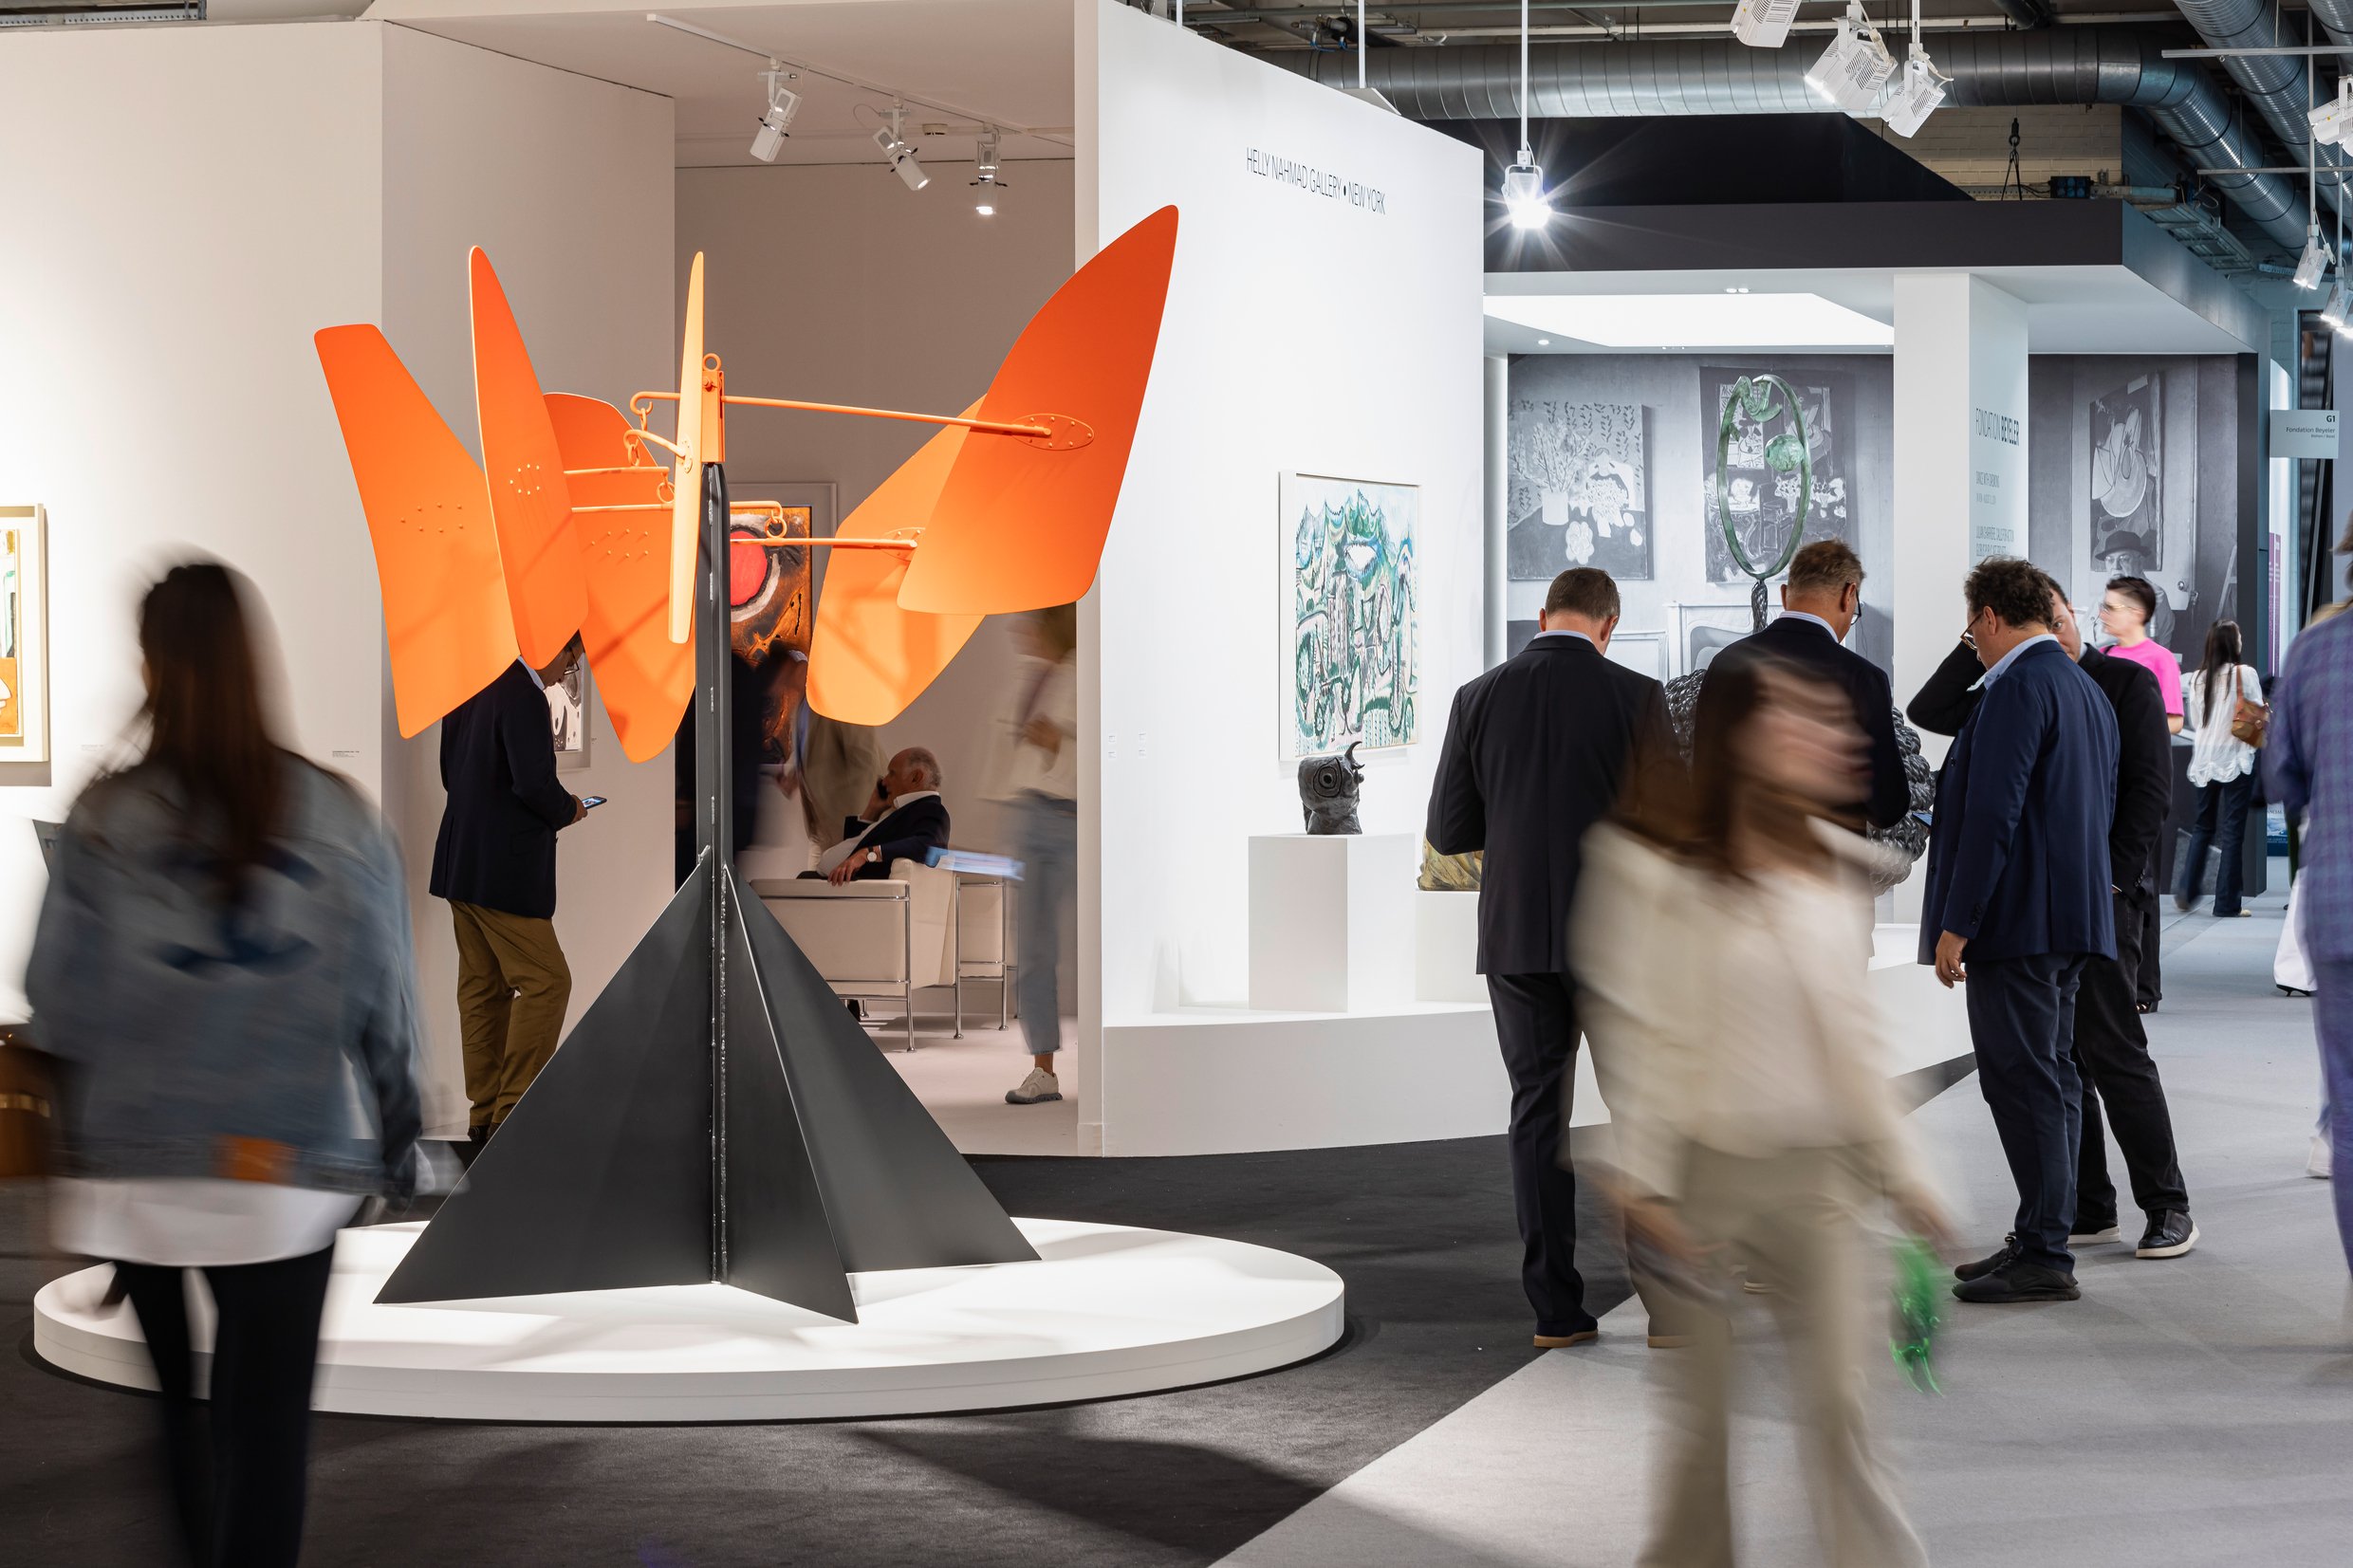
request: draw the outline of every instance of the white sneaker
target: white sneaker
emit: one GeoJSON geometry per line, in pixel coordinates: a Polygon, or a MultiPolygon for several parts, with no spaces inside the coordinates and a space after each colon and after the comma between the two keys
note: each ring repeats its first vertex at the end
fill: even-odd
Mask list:
{"type": "Polygon", "coordinates": [[[1057,1077],[1053,1073],[1041,1069],[1033,1069],[1018,1088],[1007,1092],[1005,1098],[1009,1104],[1021,1105],[1061,1100],[1062,1097],[1057,1077]]]}
{"type": "Polygon", "coordinates": [[[2332,1172],[2332,1150],[2330,1141],[2316,1134],[2311,1138],[2306,1172],[2309,1177],[2325,1180],[2330,1179],[2332,1172]]]}

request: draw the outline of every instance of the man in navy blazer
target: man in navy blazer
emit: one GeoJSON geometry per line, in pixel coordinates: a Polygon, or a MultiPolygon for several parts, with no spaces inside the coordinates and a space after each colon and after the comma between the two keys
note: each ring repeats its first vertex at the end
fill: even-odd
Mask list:
{"type": "Polygon", "coordinates": [[[459,961],[458,996],[465,1073],[471,1105],[468,1159],[503,1121],[556,1047],[570,993],[570,972],[551,922],[556,904],[556,833],[584,816],[584,805],[557,780],[551,715],[544,686],[561,680],[581,649],[576,637],[545,672],[517,661],[441,721],[440,772],[448,799],[435,845],[429,892],[450,902],[459,961]]]}
{"type": "Polygon", "coordinates": [[[923,747],[908,747],[894,755],[861,817],[845,819],[843,839],[822,858],[817,872],[837,886],[853,879],[888,878],[891,862],[901,858],[923,863],[930,849],[946,846],[950,831],[950,816],[939,793],[944,776],[935,754],[923,747]]]}
{"type": "Polygon", "coordinates": [[[1964,982],[1980,1080],[2021,1196],[2013,1233],[1994,1255],[1955,1270],[1963,1301],[1995,1302],[2078,1299],[2068,1238],[2074,1215],[2082,1105],[2071,1039],[2077,991],[2088,959],[2116,957],[2108,841],[2118,776],[2119,734],[2112,705],[2054,637],[2050,621],[2057,584],[2026,561],[1995,557],[1977,565],[1965,584],[1970,632],[1986,673],[1980,700],[1955,740],[1939,781],[1921,923],[1920,957],[1947,987],[1964,982]]]}

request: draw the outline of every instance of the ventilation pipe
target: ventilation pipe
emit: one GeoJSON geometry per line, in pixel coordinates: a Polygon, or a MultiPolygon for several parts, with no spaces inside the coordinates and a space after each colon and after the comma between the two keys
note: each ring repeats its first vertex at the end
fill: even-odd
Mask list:
{"type": "MultiPolygon", "coordinates": [[[[2288,55],[2235,55],[2221,63],[2297,164],[2313,157],[2307,110],[2323,99],[2313,89],[2309,57],[2288,55]]],[[[2211,48],[2299,47],[2307,42],[2301,29],[2291,37],[2270,0],[2176,0],[2179,9],[2211,48]]],[[[2334,205],[2341,197],[2342,172],[2349,160],[2341,146],[2317,148],[2319,197],[2334,205]]],[[[2315,7],[2314,17],[2327,27],[2328,19],[2315,7]]],[[[2347,9],[2343,0],[2331,7],[2342,15],[2347,9]]]]}
{"type": "MultiPolygon", "coordinates": [[[[2104,103],[2140,108],[2197,168],[2255,170],[2271,162],[2257,136],[2234,121],[2223,90],[2198,62],[2162,58],[2163,40],[2129,31],[2089,28],[1938,35],[1935,51],[1938,67],[1953,77],[1948,104],[1998,107],[2104,103]]],[[[1825,112],[1803,78],[1815,54],[1808,48],[1753,49],[1730,39],[1539,44],[1530,59],[1529,113],[1542,119],[1825,112]]],[[[1505,119],[1517,117],[1518,50],[1512,46],[1379,50],[1369,62],[1370,81],[1404,115],[1419,120],[1505,119]]],[[[2305,240],[2305,200],[2299,185],[2275,175],[2233,173],[2202,176],[2284,248],[2299,251],[2305,240]]],[[[1262,58],[1339,87],[1353,78],[1354,64],[1312,51],[1284,51],[1262,58]]]]}

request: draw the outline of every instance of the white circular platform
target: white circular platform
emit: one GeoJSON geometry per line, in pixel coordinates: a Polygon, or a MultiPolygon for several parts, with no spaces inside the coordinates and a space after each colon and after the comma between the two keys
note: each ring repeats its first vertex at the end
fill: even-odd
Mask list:
{"type": "MultiPolygon", "coordinates": [[[[1329,1268],[1292,1255],[1232,1241],[1102,1225],[1016,1219],[1041,1262],[850,1276],[862,1321],[850,1325],[718,1283],[415,1305],[378,1305],[372,1299],[423,1227],[399,1224],[342,1232],[327,1302],[314,1404],[319,1411],[488,1421],[668,1422],[836,1418],[973,1411],[1141,1393],[1271,1370],[1312,1356],[1338,1341],[1343,1328],[1343,1283],[1329,1268]]],[[[50,1282],[35,1298],[35,1350],[54,1366],[102,1382],[152,1390],[151,1367],[130,1305],[101,1306],[110,1271],[93,1267],[50,1282]]],[[[210,1344],[210,1321],[195,1324],[199,1345],[210,1344]]]]}

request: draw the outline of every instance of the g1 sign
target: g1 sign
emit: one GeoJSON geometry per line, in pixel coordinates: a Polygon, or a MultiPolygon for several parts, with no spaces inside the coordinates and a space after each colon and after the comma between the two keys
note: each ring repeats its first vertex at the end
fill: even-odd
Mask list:
{"type": "Polygon", "coordinates": [[[2270,412],[2270,455],[2274,458],[2332,460],[2339,452],[2338,410],[2275,409],[2270,412]]]}

